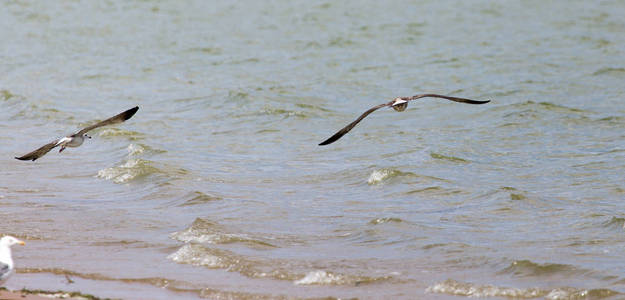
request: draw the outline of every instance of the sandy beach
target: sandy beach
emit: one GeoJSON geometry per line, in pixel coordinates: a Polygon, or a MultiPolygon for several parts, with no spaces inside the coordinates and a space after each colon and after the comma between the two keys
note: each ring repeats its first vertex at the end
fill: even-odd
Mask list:
{"type": "Polygon", "coordinates": [[[0,291],[0,299],[5,300],[23,299],[26,300],[37,300],[50,299],[38,295],[20,292],[18,291],[9,291],[4,290],[0,291]]]}

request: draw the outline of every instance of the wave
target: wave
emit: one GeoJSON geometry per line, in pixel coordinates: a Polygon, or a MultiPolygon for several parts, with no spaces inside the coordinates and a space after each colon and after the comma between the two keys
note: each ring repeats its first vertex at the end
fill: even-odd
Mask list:
{"type": "Polygon", "coordinates": [[[386,223],[400,223],[404,222],[403,220],[399,218],[390,217],[386,217],[384,218],[378,218],[374,219],[369,222],[367,222],[371,225],[378,225],[386,223]]]}
{"type": "Polygon", "coordinates": [[[467,160],[462,158],[451,156],[447,156],[445,155],[432,152],[430,155],[432,158],[440,160],[443,160],[456,163],[468,163],[471,162],[467,160]]]}
{"type": "Polygon", "coordinates": [[[446,281],[429,286],[425,291],[429,293],[439,293],[460,296],[480,298],[489,297],[499,297],[514,298],[529,299],[541,297],[547,299],[599,299],[612,297],[621,293],[607,289],[580,289],[569,287],[560,287],[551,289],[537,288],[522,288],[500,287],[493,285],[479,285],[470,283],[466,283],[448,279],[446,281]]]}
{"type": "Polygon", "coordinates": [[[374,283],[384,281],[389,281],[393,279],[392,275],[387,276],[375,277],[343,274],[321,270],[315,270],[307,273],[301,278],[292,282],[297,285],[357,285],[355,286],[374,283]]]}
{"type": "Polygon", "coordinates": [[[222,200],[223,198],[219,196],[212,195],[208,195],[204,193],[199,191],[195,191],[188,194],[184,197],[185,201],[184,203],[177,205],[180,206],[189,206],[203,204],[215,201],[222,200]]]}
{"type": "Polygon", "coordinates": [[[604,222],[603,227],[609,228],[620,229],[625,229],[625,218],[623,217],[617,217],[613,216],[609,221],[604,222]]]}
{"type": "Polygon", "coordinates": [[[2,89],[4,90],[0,90],[0,100],[5,101],[6,101],[16,96],[17,95],[12,94],[10,91],[6,90],[2,89]]]}
{"type": "Polygon", "coordinates": [[[293,284],[300,285],[327,284],[339,284],[344,280],[342,275],[332,273],[320,270],[316,270],[318,271],[313,271],[308,273],[302,278],[293,282],[295,283],[293,284]]]}
{"type": "Polygon", "coordinates": [[[397,170],[389,168],[383,168],[385,169],[374,170],[370,175],[367,181],[368,185],[373,185],[378,184],[391,179],[401,177],[419,177],[415,174],[410,172],[404,172],[397,170]]]}
{"type": "Polygon", "coordinates": [[[257,113],[260,115],[281,116],[286,117],[284,118],[289,117],[308,118],[309,116],[308,114],[302,111],[293,110],[289,110],[281,108],[275,108],[267,107],[262,109],[257,113]]]}
{"type": "Polygon", "coordinates": [[[5,113],[9,115],[3,117],[7,120],[24,119],[31,119],[39,121],[46,120],[50,120],[54,122],[61,120],[65,122],[75,119],[74,114],[61,111],[57,109],[45,106],[46,102],[45,100],[35,99],[31,99],[21,95],[15,94],[8,90],[2,89],[4,90],[0,90],[0,101],[3,101],[3,109],[0,113],[5,113]]]}
{"type": "Polygon", "coordinates": [[[276,268],[278,263],[270,261],[264,262],[261,260],[247,257],[242,255],[238,255],[230,251],[206,247],[198,244],[186,244],[170,255],[166,258],[178,263],[204,267],[211,269],[220,269],[238,273],[244,276],[252,278],[270,278],[280,280],[288,280],[292,281],[298,278],[297,274],[294,274],[283,268],[276,268]]]}
{"type": "Polygon", "coordinates": [[[515,288],[498,287],[491,285],[477,285],[469,283],[464,283],[449,279],[441,283],[430,286],[426,289],[426,292],[431,293],[437,293],[471,297],[501,297],[524,298],[535,298],[547,295],[544,292],[536,288],[523,289],[515,288]]]}
{"type": "Polygon", "coordinates": [[[527,260],[518,260],[512,262],[508,267],[501,271],[501,273],[506,273],[513,274],[516,276],[537,276],[550,275],[560,273],[568,274],[579,273],[584,273],[585,271],[577,269],[576,267],[570,265],[549,263],[544,264],[540,264],[527,260]]]}
{"type": "Polygon", "coordinates": [[[575,108],[549,102],[537,102],[529,100],[527,101],[499,107],[497,110],[507,110],[512,109],[516,110],[502,116],[505,119],[509,119],[513,118],[520,119],[544,119],[549,112],[564,115],[581,115],[592,114],[592,111],[575,108]]]}
{"type": "Polygon", "coordinates": [[[592,74],[593,76],[606,75],[621,76],[625,75],[625,68],[616,68],[609,67],[605,68],[602,68],[596,71],[592,74]]]}
{"type": "Polygon", "coordinates": [[[449,183],[450,181],[446,179],[432,176],[418,174],[411,172],[405,172],[392,168],[381,168],[373,171],[368,177],[367,182],[370,185],[375,185],[384,183],[397,181],[414,183],[418,183],[422,185],[427,184],[433,184],[434,186],[427,187],[407,193],[409,194],[417,192],[420,192],[432,189],[437,190],[442,189],[436,184],[441,183],[449,183]]]}
{"type": "Polygon", "coordinates": [[[151,174],[160,173],[162,172],[156,168],[152,166],[152,162],[147,160],[139,159],[130,159],[123,164],[115,167],[103,169],[98,172],[97,177],[99,177],[107,180],[111,180],[116,183],[126,183],[139,178],[145,177],[151,174]]]}
{"type": "Polygon", "coordinates": [[[128,137],[132,140],[136,140],[143,139],[143,134],[139,132],[127,130],[119,128],[112,127],[110,128],[106,128],[99,131],[98,135],[101,137],[108,137],[117,136],[128,137]]]}
{"type": "Polygon", "coordinates": [[[298,263],[291,260],[269,259],[239,255],[227,250],[211,248],[196,244],[186,244],[170,255],[167,258],[177,263],[186,264],[214,269],[220,269],[238,273],[244,276],[252,278],[265,278],[290,281],[297,285],[358,285],[390,280],[394,279],[391,275],[378,277],[346,274],[322,270],[308,271],[304,269],[309,269],[312,263],[306,262],[298,263]]]}
{"type": "Polygon", "coordinates": [[[151,176],[161,175],[169,178],[183,176],[189,173],[185,169],[177,168],[165,165],[160,165],[157,168],[155,162],[148,160],[136,158],[138,159],[129,159],[124,163],[118,166],[113,167],[100,170],[96,176],[119,184],[126,183],[151,176]]]}
{"type": "Polygon", "coordinates": [[[229,244],[238,243],[242,243],[251,247],[264,249],[271,248],[277,248],[277,246],[264,239],[252,237],[248,234],[242,233],[233,233],[227,232],[227,229],[220,225],[200,218],[196,218],[189,228],[179,232],[172,233],[171,237],[179,241],[187,243],[229,244]]]}
{"type": "Polygon", "coordinates": [[[168,256],[167,258],[175,262],[189,264],[199,266],[204,266],[210,268],[223,268],[228,269],[236,263],[238,263],[236,260],[228,259],[228,256],[222,250],[212,249],[215,251],[208,251],[208,249],[194,244],[187,244],[168,256]]]}
{"type": "Polygon", "coordinates": [[[127,148],[128,152],[129,152],[128,156],[136,156],[142,154],[158,154],[165,153],[168,151],[153,148],[145,144],[139,144],[131,143],[127,148]]]}

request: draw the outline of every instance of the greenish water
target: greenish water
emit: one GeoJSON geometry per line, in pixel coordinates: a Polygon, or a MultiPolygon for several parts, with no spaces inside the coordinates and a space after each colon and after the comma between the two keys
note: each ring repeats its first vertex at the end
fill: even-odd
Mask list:
{"type": "Polygon", "coordinates": [[[186,1],[30,2],[0,1],[0,142],[0,234],[12,234],[27,240],[27,246],[13,250],[18,272],[5,285],[11,289],[77,290],[98,296],[129,299],[322,297],[401,298],[515,297],[520,298],[619,298],[625,293],[624,230],[625,121],[624,96],[625,4],[617,1],[589,2],[580,1],[468,2],[428,1],[268,1],[186,1]],[[141,106],[137,114],[125,124],[97,130],[83,146],[51,153],[33,163],[12,159],[67,133],[136,105],[141,106]],[[385,108],[375,112],[340,140],[325,147],[316,146],[371,106],[418,93],[446,94],[493,102],[478,106],[421,98],[400,113],[385,108]]]}

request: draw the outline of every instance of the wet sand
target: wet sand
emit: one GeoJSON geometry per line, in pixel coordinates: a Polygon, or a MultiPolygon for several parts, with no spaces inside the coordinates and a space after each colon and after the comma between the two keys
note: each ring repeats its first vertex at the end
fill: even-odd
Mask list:
{"type": "Polygon", "coordinates": [[[3,290],[1,291],[0,292],[0,299],[5,300],[23,299],[28,300],[38,300],[47,299],[45,298],[40,296],[22,293],[20,292],[5,291],[3,290]]]}

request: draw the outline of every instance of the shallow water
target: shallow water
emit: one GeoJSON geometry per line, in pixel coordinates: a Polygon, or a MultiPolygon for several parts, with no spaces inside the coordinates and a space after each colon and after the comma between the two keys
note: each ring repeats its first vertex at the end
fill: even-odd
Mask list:
{"type": "Polygon", "coordinates": [[[622,297],[625,292],[624,228],[625,110],[623,105],[625,4],[617,1],[525,1],[521,3],[365,1],[319,2],[299,1],[187,1],[29,2],[5,1],[0,3],[0,119],[0,234],[12,234],[27,240],[27,245],[13,251],[19,272],[5,285],[9,288],[78,290],[100,296],[132,299],[321,297],[398,298],[514,297],[529,298],[622,297]],[[136,105],[142,108],[125,124],[96,130],[83,147],[52,152],[33,163],[12,159],[67,133],[136,105]],[[493,101],[478,107],[433,99],[418,100],[400,114],[385,108],[371,115],[341,140],[324,148],[316,145],[373,105],[425,91],[493,101]]]}

